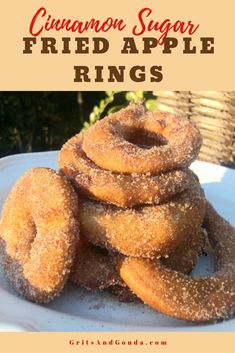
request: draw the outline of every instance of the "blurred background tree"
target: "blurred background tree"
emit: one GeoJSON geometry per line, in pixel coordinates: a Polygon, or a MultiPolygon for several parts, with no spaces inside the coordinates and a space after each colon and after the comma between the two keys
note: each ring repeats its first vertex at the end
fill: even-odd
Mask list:
{"type": "Polygon", "coordinates": [[[86,128],[109,113],[116,111],[127,105],[129,101],[136,101],[145,99],[145,103],[148,109],[155,110],[156,106],[156,100],[151,92],[140,91],[136,92],[116,92],[112,91],[106,92],[99,91],[95,92],[0,92],[0,157],[16,153],[52,150],[60,149],[62,144],[70,137],[84,128],[86,128]]]}
{"type": "Polygon", "coordinates": [[[0,92],[0,157],[17,153],[54,150],[60,149],[63,143],[82,129],[86,129],[98,120],[110,113],[117,111],[132,101],[144,100],[147,109],[152,111],[159,110],[186,117],[192,120],[200,128],[203,138],[203,145],[199,157],[200,159],[229,166],[235,167],[235,91],[157,91],[153,92],[145,91],[106,91],[84,92],[0,92]]]}

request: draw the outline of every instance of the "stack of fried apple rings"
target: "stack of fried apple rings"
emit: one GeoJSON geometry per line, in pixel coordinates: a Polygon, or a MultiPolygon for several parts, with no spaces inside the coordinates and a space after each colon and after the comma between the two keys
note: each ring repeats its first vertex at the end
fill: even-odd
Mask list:
{"type": "Polygon", "coordinates": [[[80,231],[82,240],[78,247],[70,279],[76,284],[91,290],[108,290],[124,301],[141,300],[158,311],[180,319],[192,321],[210,321],[230,316],[235,305],[235,285],[232,281],[234,264],[224,275],[219,269],[221,265],[227,267],[235,248],[234,229],[224,221],[207,203],[202,189],[196,175],[188,168],[198,155],[202,141],[200,133],[192,123],[185,119],[168,114],[147,112],[142,104],[130,104],[127,108],[106,117],[87,130],[73,137],[63,146],[59,156],[60,171],[72,182],[79,196],[79,213],[80,231]],[[204,248],[207,236],[211,239],[218,261],[218,270],[213,276],[206,278],[193,278],[190,274],[204,248]],[[230,236],[225,241],[223,231],[230,236]],[[224,242],[228,244],[228,249],[224,250],[224,242]]]}
{"type": "Polygon", "coordinates": [[[189,168],[198,155],[202,141],[200,132],[190,121],[170,114],[147,112],[142,104],[131,103],[128,107],[106,117],[88,129],[71,138],[62,148],[59,155],[59,174],[52,170],[42,168],[30,170],[18,181],[10,193],[4,205],[0,225],[0,241],[1,259],[6,276],[15,289],[27,299],[38,302],[46,302],[59,295],[67,280],[92,291],[109,291],[123,301],[142,301],[161,313],[183,320],[201,322],[215,321],[232,317],[235,307],[235,229],[219,215],[207,201],[198,179],[189,168]],[[208,242],[215,259],[215,272],[206,277],[195,277],[190,274],[208,242]]]}

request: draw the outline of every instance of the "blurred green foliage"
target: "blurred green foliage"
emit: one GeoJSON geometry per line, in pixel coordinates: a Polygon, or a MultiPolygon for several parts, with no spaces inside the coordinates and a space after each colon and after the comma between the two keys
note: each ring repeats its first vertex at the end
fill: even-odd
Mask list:
{"type": "Polygon", "coordinates": [[[52,150],[59,149],[65,141],[83,128],[87,128],[99,119],[103,117],[107,114],[118,110],[127,105],[129,101],[136,101],[145,99],[146,107],[151,110],[155,110],[156,106],[156,100],[151,92],[137,91],[139,92],[113,92],[115,91],[103,92],[97,92],[0,92],[0,157],[16,153],[52,150]]]}
{"type": "Polygon", "coordinates": [[[84,122],[84,129],[88,128],[97,121],[108,114],[116,112],[126,106],[130,102],[132,101],[136,102],[140,101],[144,101],[147,109],[152,111],[156,110],[156,99],[151,92],[143,91],[130,91],[126,92],[120,91],[106,91],[104,98],[100,100],[99,104],[94,106],[89,116],[89,120],[84,122]]]}

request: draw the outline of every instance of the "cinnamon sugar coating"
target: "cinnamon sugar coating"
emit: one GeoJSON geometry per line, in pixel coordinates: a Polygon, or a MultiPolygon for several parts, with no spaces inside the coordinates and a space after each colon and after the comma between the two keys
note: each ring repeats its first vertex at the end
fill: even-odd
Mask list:
{"type": "Polygon", "coordinates": [[[154,265],[151,261],[141,258],[127,258],[122,261],[120,265],[120,276],[138,297],[153,308],[170,316],[183,320],[198,322],[206,322],[229,318],[234,314],[235,306],[235,229],[227,222],[208,204],[205,222],[205,226],[208,233],[208,237],[215,252],[215,271],[213,275],[205,277],[194,278],[172,270],[164,266],[160,261],[154,265]]]}
{"type": "Polygon", "coordinates": [[[167,201],[173,196],[191,187],[194,180],[192,173],[188,169],[171,171],[156,176],[145,174],[138,174],[134,173],[130,174],[116,173],[100,168],[88,158],[82,149],[82,143],[83,135],[80,133],[65,143],[60,152],[58,161],[62,173],[68,177],[77,189],[78,193],[95,199],[114,204],[121,207],[130,207],[141,204],[158,204],[167,201]]]}
{"type": "MultiPolygon", "coordinates": [[[[117,262],[121,255],[117,253],[109,252],[105,249],[102,249],[90,243],[83,239],[81,239],[77,245],[76,250],[76,256],[72,268],[70,276],[70,281],[79,286],[92,291],[100,291],[107,290],[116,296],[117,296],[120,301],[127,302],[136,301],[136,297],[123,281],[120,276],[117,269],[117,262]]],[[[201,253],[204,246],[204,234],[202,230],[199,231],[201,232],[193,234],[180,244],[174,252],[167,258],[162,258],[161,261],[169,267],[185,273],[191,272],[195,265],[198,257],[201,253]]]]}
{"type": "Polygon", "coordinates": [[[115,256],[110,256],[106,249],[102,249],[93,245],[82,239],[79,243],[76,250],[76,255],[74,263],[72,269],[71,273],[70,280],[79,286],[81,286],[89,290],[102,290],[106,289],[111,286],[116,285],[124,285],[116,269],[115,256]]]}
{"type": "Polygon", "coordinates": [[[98,202],[85,199],[81,199],[79,203],[80,210],[79,217],[82,236],[94,244],[103,247],[116,250],[127,256],[139,256],[151,258],[168,255],[185,239],[193,233],[198,232],[204,219],[205,207],[205,201],[204,194],[198,182],[195,179],[194,186],[190,189],[172,198],[169,202],[153,206],[143,206],[130,209],[124,209],[103,203],[98,202]]]}
{"type": "Polygon", "coordinates": [[[47,302],[60,293],[68,276],[74,258],[76,245],[79,236],[78,215],[78,202],[76,194],[72,188],[68,181],[51,169],[41,168],[35,168],[24,174],[15,185],[9,194],[3,208],[0,225],[1,260],[6,277],[18,293],[30,300],[37,302],[47,302]]]}
{"type": "Polygon", "coordinates": [[[187,274],[191,273],[195,266],[197,262],[199,256],[203,253],[205,246],[206,241],[204,231],[200,227],[199,231],[194,232],[185,237],[174,251],[170,253],[168,257],[161,259],[162,263],[166,266],[174,270],[187,274]]]}
{"type": "Polygon", "coordinates": [[[121,279],[116,268],[117,255],[109,253],[106,249],[102,249],[93,245],[82,239],[78,244],[76,251],[76,255],[71,272],[70,281],[79,286],[91,291],[107,291],[118,297],[119,300],[123,302],[131,302],[137,300],[136,296],[131,291],[121,279]]]}
{"type": "Polygon", "coordinates": [[[82,147],[88,157],[97,165],[102,168],[116,172],[131,173],[148,173],[157,174],[168,171],[188,167],[192,161],[196,159],[202,143],[202,139],[199,130],[188,120],[180,117],[176,117],[168,113],[158,113],[146,112],[143,105],[131,103],[128,107],[108,116],[97,122],[85,132],[83,140],[82,147]]]}

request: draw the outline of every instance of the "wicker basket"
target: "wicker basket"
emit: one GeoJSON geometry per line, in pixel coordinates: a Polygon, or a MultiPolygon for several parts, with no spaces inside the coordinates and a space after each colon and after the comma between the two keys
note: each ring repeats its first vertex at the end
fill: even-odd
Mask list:
{"type": "Polygon", "coordinates": [[[203,138],[203,145],[199,157],[202,160],[221,164],[235,168],[235,91],[229,91],[224,92],[214,91],[157,91],[153,93],[157,96],[158,108],[159,110],[169,112],[190,118],[190,119],[196,123],[202,134],[203,138]]]}

